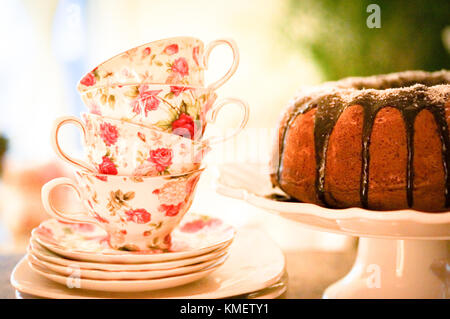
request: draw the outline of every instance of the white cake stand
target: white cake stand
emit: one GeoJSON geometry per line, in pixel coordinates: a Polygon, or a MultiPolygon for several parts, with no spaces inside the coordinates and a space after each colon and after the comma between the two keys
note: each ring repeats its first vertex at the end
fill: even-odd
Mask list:
{"type": "Polygon", "coordinates": [[[216,191],[223,195],[244,200],[253,205],[262,208],[286,218],[321,231],[330,232],[359,237],[357,258],[350,272],[343,278],[326,289],[323,298],[450,298],[450,213],[426,213],[409,210],[397,211],[371,211],[358,208],[342,209],[330,209],[311,204],[290,202],[284,202],[280,199],[274,199],[272,195],[276,192],[271,186],[267,169],[263,166],[247,164],[228,164],[220,167],[217,172],[216,191]]]}

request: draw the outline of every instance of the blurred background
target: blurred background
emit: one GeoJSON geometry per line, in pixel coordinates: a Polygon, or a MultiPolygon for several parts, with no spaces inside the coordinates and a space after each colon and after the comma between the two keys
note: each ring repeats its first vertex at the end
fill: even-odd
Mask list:
{"type": "MultiPolygon", "coordinates": [[[[187,35],[197,37],[207,43],[218,38],[232,37],[240,48],[240,66],[231,80],[218,90],[219,97],[236,96],[249,102],[251,113],[247,131],[211,155],[213,165],[225,161],[248,160],[264,162],[268,159],[272,142],[271,135],[282,109],[300,86],[311,85],[348,76],[370,75],[412,69],[437,70],[450,67],[450,0],[419,1],[255,0],[188,0],[0,0],[0,133],[1,178],[0,203],[0,250],[22,250],[30,231],[46,216],[40,204],[40,186],[54,177],[69,174],[66,166],[56,159],[49,142],[50,130],[55,118],[62,115],[80,115],[85,109],[76,90],[76,83],[86,72],[113,55],[141,44],[166,37],[187,35]],[[381,7],[381,28],[368,28],[366,21],[370,14],[366,8],[372,2],[381,7]],[[259,138],[257,156],[252,148],[247,147],[256,133],[259,138]],[[245,149],[247,153],[236,152],[240,157],[224,156],[230,148],[236,150],[245,149]]],[[[208,84],[222,75],[231,63],[231,53],[225,48],[218,48],[213,51],[206,77],[208,84]]],[[[215,130],[222,130],[237,124],[236,114],[232,110],[222,113],[215,130]]],[[[68,150],[80,151],[80,138],[76,131],[64,132],[68,150]]],[[[306,243],[323,242],[323,236],[304,230],[306,243]]],[[[63,204],[70,203],[69,195],[61,193],[59,200],[63,204]]],[[[209,207],[206,203],[196,199],[198,209],[209,207]]],[[[297,227],[279,222],[280,229],[297,227]]],[[[338,241],[329,239],[325,241],[329,248],[338,241]]]]}

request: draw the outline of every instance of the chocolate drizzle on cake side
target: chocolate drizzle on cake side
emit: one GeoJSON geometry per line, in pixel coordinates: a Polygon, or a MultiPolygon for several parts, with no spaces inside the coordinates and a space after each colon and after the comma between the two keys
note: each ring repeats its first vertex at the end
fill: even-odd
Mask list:
{"type": "Polygon", "coordinates": [[[368,208],[369,204],[370,149],[372,132],[375,119],[379,111],[386,107],[394,108],[400,112],[405,126],[407,156],[406,161],[406,195],[408,207],[413,207],[414,203],[413,189],[414,185],[414,126],[417,115],[424,110],[428,110],[434,117],[442,147],[442,161],[445,183],[445,208],[450,207],[450,143],[449,130],[446,118],[445,105],[450,99],[450,72],[444,71],[429,73],[418,71],[409,71],[390,75],[362,78],[351,78],[324,84],[322,94],[315,93],[310,99],[300,98],[291,110],[288,118],[282,128],[275,177],[278,185],[281,185],[281,176],[283,169],[284,146],[291,126],[298,116],[315,108],[314,129],[315,164],[316,168],[315,188],[316,194],[321,203],[328,206],[325,193],[326,162],[329,138],[342,113],[349,107],[356,105],[361,106],[363,111],[363,119],[361,161],[362,165],[361,169],[359,198],[361,207],[368,208]]]}

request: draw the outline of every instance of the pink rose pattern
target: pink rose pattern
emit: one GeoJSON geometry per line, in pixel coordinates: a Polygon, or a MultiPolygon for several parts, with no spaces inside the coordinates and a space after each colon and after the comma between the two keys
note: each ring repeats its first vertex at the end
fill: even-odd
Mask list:
{"type": "Polygon", "coordinates": [[[99,105],[96,103],[91,103],[88,107],[90,111],[90,113],[101,116],[101,111],[99,105]]]}
{"type": "MultiPolygon", "coordinates": [[[[190,161],[185,164],[192,164],[201,163],[205,154],[207,153],[209,147],[200,148],[194,151],[193,157],[186,157],[192,150],[188,149],[188,145],[183,143],[174,149],[162,146],[158,148],[148,150],[148,147],[153,144],[158,145],[163,145],[159,135],[147,136],[141,132],[137,132],[137,137],[143,142],[142,150],[147,150],[148,157],[140,157],[143,152],[139,152],[137,156],[138,165],[129,173],[132,176],[154,176],[162,174],[169,174],[174,173],[170,168],[178,157],[178,163],[184,163],[179,160],[181,159],[190,161]]],[[[107,147],[106,154],[102,156],[96,164],[97,170],[100,174],[111,175],[119,175],[119,165],[125,165],[114,162],[120,157],[121,146],[111,147],[116,145],[120,136],[125,137],[127,133],[120,131],[120,128],[108,122],[100,122],[98,128],[99,132],[98,135],[107,147]]],[[[182,113],[179,118],[172,123],[172,129],[174,134],[190,138],[195,137],[196,124],[189,115],[182,113]]],[[[86,119],[86,126],[89,129],[95,129],[90,120],[86,119]]],[[[107,182],[107,176],[98,175],[97,178],[107,182]]],[[[118,160],[123,162],[123,158],[118,160]]]]}
{"type": "MultiPolygon", "coordinates": [[[[148,64],[150,58],[150,65],[163,65],[170,64],[169,73],[166,83],[175,83],[180,80],[189,75],[189,66],[199,68],[201,68],[201,63],[200,46],[196,43],[194,47],[191,49],[182,42],[179,43],[172,43],[167,45],[160,50],[157,50],[157,47],[141,47],[129,50],[119,55],[127,61],[134,63],[140,68],[145,68],[148,64]],[[187,52],[182,50],[192,50],[187,52]],[[187,56],[190,52],[192,56],[187,56]],[[170,60],[166,61],[168,56],[170,60]],[[159,63],[152,63],[155,61],[159,63]]],[[[114,78],[116,73],[121,73],[113,67],[110,70],[109,64],[103,65],[103,64],[87,74],[80,80],[81,90],[85,87],[90,87],[96,84],[97,82],[107,78],[114,78]]],[[[132,77],[132,74],[121,74],[120,77],[132,77]]],[[[192,82],[193,85],[201,85],[201,83],[192,82]]],[[[194,73],[195,81],[199,81],[194,73]]],[[[183,83],[188,84],[189,80],[183,83]]]]}
{"type": "Polygon", "coordinates": [[[159,148],[154,150],[150,150],[150,156],[147,161],[149,161],[155,165],[158,172],[162,172],[166,170],[172,163],[173,153],[171,149],[167,148],[159,148]]]}
{"type": "Polygon", "coordinates": [[[107,123],[103,123],[101,124],[100,125],[100,135],[103,140],[107,146],[110,146],[115,144],[118,138],[118,129],[114,125],[107,123]]]}
{"type": "Polygon", "coordinates": [[[133,176],[153,176],[158,175],[159,172],[158,171],[156,167],[153,163],[149,161],[146,161],[134,169],[133,174],[133,176]]]}
{"type": "Polygon", "coordinates": [[[143,85],[139,87],[139,93],[136,99],[132,103],[133,113],[140,114],[143,107],[146,117],[149,111],[153,111],[157,109],[160,104],[160,99],[156,96],[163,90],[148,90],[148,85],[143,85]]]}
{"type": "Polygon", "coordinates": [[[171,92],[172,93],[176,96],[178,96],[182,93],[184,92],[192,89],[191,87],[179,86],[170,86],[171,92]]]}
{"type": "Polygon", "coordinates": [[[198,181],[199,181],[200,175],[198,175],[188,180],[188,182],[186,184],[186,193],[187,193],[186,197],[189,197],[193,192],[194,191],[198,181]]]}
{"type": "Polygon", "coordinates": [[[160,212],[164,212],[166,216],[177,216],[182,206],[183,202],[178,203],[180,204],[175,205],[171,205],[161,204],[158,208],[158,209],[160,212]]]}
{"type": "MultiPolygon", "coordinates": [[[[113,103],[127,103],[129,106],[129,111],[121,119],[133,121],[146,125],[144,117],[148,118],[152,124],[158,127],[165,132],[171,132],[177,135],[196,140],[197,138],[196,134],[200,133],[204,130],[205,116],[215,100],[208,92],[187,86],[177,85],[171,85],[165,88],[150,90],[147,84],[128,87],[123,89],[116,87],[117,92],[108,96],[116,96],[121,95],[125,97],[120,100],[113,103]],[[153,114],[150,112],[157,111],[153,114]],[[135,117],[139,114],[139,118],[135,117]]],[[[110,112],[114,112],[109,103],[101,100],[107,95],[103,94],[97,94],[89,100],[85,100],[92,114],[108,117],[114,117],[110,112]]],[[[107,146],[115,145],[119,131],[110,124],[103,124],[101,135],[104,139],[107,146]]],[[[92,127],[92,124],[86,119],[86,125],[92,127]]]]}
{"type": "Polygon", "coordinates": [[[197,232],[203,229],[207,228],[211,229],[219,226],[222,224],[222,220],[215,218],[210,218],[206,220],[200,219],[190,222],[184,224],[180,229],[182,232],[191,233],[197,232]]]}
{"type": "Polygon", "coordinates": [[[178,44],[171,44],[173,45],[169,45],[166,47],[165,48],[163,52],[166,54],[171,55],[178,53],[179,49],[178,44]]]}
{"type": "Polygon", "coordinates": [[[150,55],[151,53],[151,49],[150,47],[146,47],[143,51],[142,53],[142,57],[144,58],[150,55]]]}
{"type": "Polygon", "coordinates": [[[199,46],[197,46],[193,48],[193,50],[192,55],[195,62],[198,67],[199,65],[199,60],[198,62],[199,54],[199,46]]]}
{"type": "Polygon", "coordinates": [[[131,221],[135,223],[141,224],[145,224],[151,221],[151,214],[144,209],[132,209],[125,212],[125,213],[127,217],[127,221],[131,221]]]}
{"type": "Polygon", "coordinates": [[[112,175],[117,175],[118,173],[117,169],[114,163],[109,157],[105,156],[103,156],[102,161],[102,163],[100,163],[98,169],[99,173],[103,174],[112,175]]]}
{"type": "Polygon", "coordinates": [[[95,70],[89,73],[84,77],[83,78],[80,82],[82,84],[86,86],[91,86],[95,85],[96,81],[96,78],[94,72],[95,70]]]}
{"type": "Polygon", "coordinates": [[[189,73],[189,69],[188,64],[185,58],[181,57],[174,61],[171,67],[172,72],[173,72],[180,75],[182,77],[187,76],[189,73]]]}
{"type": "Polygon", "coordinates": [[[182,113],[178,118],[178,119],[172,122],[172,133],[187,138],[194,139],[196,131],[196,126],[194,121],[191,116],[188,115],[184,113],[182,113]]]}
{"type": "Polygon", "coordinates": [[[173,245],[172,244],[172,241],[171,234],[169,234],[165,236],[163,241],[164,243],[165,244],[169,246],[173,245]]]}
{"type": "Polygon", "coordinates": [[[189,196],[195,188],[195,186],[199,179],[200,175],[201,174],[197,174],[184,181],[170,181],[164,184],[164,186],[158,189],[155,189],[152,193],[158,196],[158,200],[163,204],[167,205],[171,205],[174,203],[186,202],[188,200],[189,196]]]}
{"type": "MultiPolygon", "coordinates": [[[[147,116],[150,111],[157,109],[161,101],[157,96],[162,90],[148,90],[147,86],[144,85],[138,88],[139,93],[135,100],[132,102],[133,112],[141,114],[142,108],[147,116]]],[[[166,150],[158,149],[150,152],[149,161],[155,166],[143,165],[140,176],[147,176],[154,173],[155,167],[157,172],[162,172],[168,168],[172,163],[172,155],[171,150],[166,150]]],[[[196,130],[196,126],[192,117],[182,112],[177,119],[171,123],[172,129],[181,135],[193,138],[196,130]]],[[[101,128],[100,135],[107,146],[112,146],[117,142],[118,136],[118,131],[116,127],[108,123],[102,123],[101,128]]],[[[170,64],[170,71],[178,77],[183,77],[189,75],[189,65],[187,61],[184,57],[178,57],[170,64]]],[[[103,174],[117,175],[117,169],[111,158],[104,156],[98,167],[99,172],[103,174]]],[[[96,68],[85,76],[80,82],[83,86],[92,86],[96,84],[97,80],[101,78],[101,75],[96,68]]],[[[179,52],[179,48],[178,44],[171,44],[164,48],[163,53],[167,55],[174,55],[179,52]]],[[[185,86],[179,86],[173,85],[170,89],[174,96],[178,96],[182,93],[191,89],[185,86]]],[[[200,47],[197,46],[192,49],[192,57],[196,65],[199,66],[199,61],[200,47]]],[[[152,50],[149,46],[142,50],[142,58],[146,58],[152,54],[152,50]]],[[[96,105],[92,105],[91,112],[100,115],[100,108],[96,105]]],[[[107,177],[97,176],[105,181],[107,177]]],[[[130,52],[130,59],[133,59],[130,52]]]]}
{"type": "MultiPolygon", "coordinates": [[[[198,174],[190,178],[177,181],[171,181],[164,184],[162,188],[156,190],[152,193],[158,196],[158,200],[161,200],[160,196],[162,192],[166,192],[166,187],[174,188],[171,192],[175,191],[176,193],[170,196],[170,202],[177,202],[176,197],[182,193],[185,198],[177,204],[167,203],[161,202],[158,208],[158,212],[170,217],[178,216],[186,203],[197,182],[200,175],[198,174]],[[178,184],[175,188],[173,183],[178,184]],[[185,194],[182,189],[186,190],[185,194]]],[[[160,227],[161,223],[150,224],[152,221],[152,214],[144,208],[131,208],[129,204],[125,205],[122,204],[124,217],[121,218],[123,222],[129,222],[139,224],[149,224],[149,229],[142,232],[142,236],[151,236],[154,229],[160,227]]],[[[211,228],[221,224],[221,221],[217,219],[211,219],[207,220],[203,219],[198,221],[189,222],[183,225],[180,230],[184,232],[196,232],[206,227],[211,228]]],[[[70,225],[78,231],[84,233],[91,233],[94,229],[92,224],[81,224],[70,225]]],[[[90,204],[92,209],[91,213],[95,219],[101,223],[108,224],[108,218],[98,215],[94,210],[91,203],[90,204]]],[[[49,228],[40,227],[38,230],[42,235],[51,238],[55,236],[49,228]]],[[[159,238],[159,242],[167,246],[171,247],[171,234],[159,238]]],[[[122,191],[118,191],[121,200],[127,201],[126,196],[132,199],[132,192],[122,191]]],[[[127,234],[126,229],[117,229],[114,236],[118,237],[123,236],[124,242],[127,234]]],[[[86,179],[86,188],[92,183],[92,179],[86,179]]],[[[157,245],[149,248],[153,249],[159,249],[157,245]]],[[[107,244],[108,238],[101,238],[107,244]]],[[[126,245],[127,250],[135,250],[126,245]]],[[[118,214],[116,210],[114,214],[118,214]]]]}

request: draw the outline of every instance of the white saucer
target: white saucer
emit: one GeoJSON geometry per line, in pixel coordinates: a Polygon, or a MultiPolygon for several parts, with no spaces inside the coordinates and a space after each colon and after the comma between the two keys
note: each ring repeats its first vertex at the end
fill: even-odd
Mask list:
{"type": "Polygon", "coordinates": [[[21,292],[41,297],[52,298],[154,298],[225,298],[254,292],[269,287],[278,282],[284,273],[285,263],[284,255],[278,247],[266,234],[254,229],[240,229],[233,244],[230,248],[229,258],[224,264],[211,274],[190,284],[168,289],[142,292],[126,293],[109,293],[74,288],[70,289],[65,284],[61,285],[40,275],[32,270],[25,259],[18,264],[11,275],[11,282],[14,287],[21,292]]]}
{"type": "Polygon", "coordinates": [[[222,259],[205,269],[194,273],[158,279],[134,280],[99,280],[78,278],[74,278],[70,275],[67,277],[59,274],[30,262],[28,262],[29,266],[36,272],[41,275],[60,284],[65,285],[69,288],[77,288],[87,290],[91,290],[107,292],[137,292],[164,289],[180,286],[196,281],[210,274],[218,268],[224,263],[225,259],[222,259]]]}
{"type": "Polygon", "coordinates": [[[215,265],[222,264],[228,256],[227,253],[225,256],[201,263],[193,265],[174,268],[166,270],[153,270],[131,271],[108,271],[85,269],[81,268],[75,263],[69,266],[62,266],[41,260],[30,252],[27,256],[30,263],[40,268],[59,275],[66,276],[70,276],[76,274],[83,279],[104,280],[139,280],[158,279],[189,274],[193,274],[197,272],[205,270],[215,265]]]}
{"type": "Polygon", "coordinates": [[[42,246],[34,240],[30,238],[30,245],[27,252],[31,253],[40,259],[54,264],[66,267],[73,267],[74,265],[82,269],[100,270],[107,271],[138,271],[161,270],[165,270],[192,265],[205,262],[219,258],[227,254],[228,248],[230,244],[202,255],[189,258],[164,262],[159,262],[135,264],[123,264],[101,263],[79,261],[65,258],[50,251],[42,246]]]}
{"type": "MultiPolygon", "coordinates": [[[[235,296],[230,296],[231,298],[244,299],[274,299],[279,297],[287,291],[288,285],[288,278],[286,272],[279,281],[273,285],[258,291],[252,292],[252,293],[235,296]]],[[[40,297],[21,292],[17,290],[15,292],[16,299],[43,299],[40,297]]]]}
{"type": "Polygon", "coordinates": [[[111,263],[143,263],[169,261],[183,259],[201,255],[228,245],[234,239],[235,231],[233,227],[216,218],[189,213],[172,233],[172,247],[170,252],[152,251],[120,251],[110,248],[107,240],[108,236],[106,232],[98,226],[90,224],[75,224],[61,223],[54,219],[47,220],[32,231],[32,238],[48,249],[64,257],[84,261],[111,263]]]}

